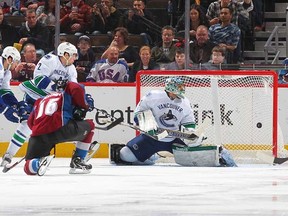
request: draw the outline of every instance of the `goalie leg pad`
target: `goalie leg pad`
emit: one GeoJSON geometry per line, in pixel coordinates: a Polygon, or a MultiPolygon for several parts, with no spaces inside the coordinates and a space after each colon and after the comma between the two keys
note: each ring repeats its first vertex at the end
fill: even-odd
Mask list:
{"type": "Polygon", "coordinates": [[[123,161],[120,156],[120,150],[126,145],[122,144],[113,144],[109,145],[109,156],[110,162],[111,164],[124,165],[132,165],[132,163],[130,162],[123,161]]]}
{"type": "Polygon", "coordinates": [[[220,166],[219,161],[219,153],[218,146],[207,146],[189,147],[181,145],[175,144],[174,143],[172,147],[175,160],[176,163],[183,166],[207,167],[215,167],[220,166]]]}

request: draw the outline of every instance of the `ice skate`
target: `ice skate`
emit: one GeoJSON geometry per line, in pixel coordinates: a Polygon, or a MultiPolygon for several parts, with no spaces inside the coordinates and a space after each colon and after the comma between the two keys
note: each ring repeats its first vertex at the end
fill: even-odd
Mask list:
{"type": "Polygon", "coordinates": [[[37,175],[42,176],[46,173],[47,169],[50,164],[52,160],[55,156],[56,155],[51,155],[44,157],[40,158],[39,163],[39,167],[37,173],[37,175]]]}
{"type": "Polygon", "coordinates": [[[232,167],[237,167],[237,165],[234,160],[232,156],[228,151],[228,150],[222,147],[219,148],[220,154],[220,164],[221,166],[232,167]]]}
{"type": "Polygon", "coordinates": [[[2,161],[0,165],[1,167],[5,167],[6,165],[11,163],[12,159],[12,155],[8,154],[10,153],[5,153],[2,158],[2,161]]]}
{"type": "Polygon", "coordinates": [[[87,174],[91,172],[92,166],[91,164],[88,164],[82,159],[78,156],[75,156],[75,153],[72,158],[70,163],[70,167],[71,169],[70,168],[69,174],[87,174]]]}

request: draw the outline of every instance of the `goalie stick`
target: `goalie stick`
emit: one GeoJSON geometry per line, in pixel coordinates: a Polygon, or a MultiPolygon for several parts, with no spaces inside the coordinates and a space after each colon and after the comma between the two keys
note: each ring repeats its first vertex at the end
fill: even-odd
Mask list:
{"type": "Polygon", "coordinates": [[[24,156],[23,158],[22,158],[18,161],[11,165],[12,164],[6,164],[3,169],[2,172],[5,173],[7,172],[22,162],[25,158],[24,156]]]}
{"type": "MultiPolygon", "coordinates": [[[[101,112],[106,115],[106,117],[111,119],[110,121],[108,120],[105,122],[111,122],[110,124],[104,127],[95,126],[95,129],[105,130],[109,130],[119,124],[133,129],[141,132],[154,139],[158,140],[163,138],[167,136],[170,136],[185,139],[192,140],[196,140],[204,131],[208,125],[210,117],[206,115],[207,119],[206,117],[203,122],[200,126],[196,131],[191,133],[183,132],[177,130],[173,130],[160,128],[157,129],[157,135],[152,135],[138,127],[139,126],[128,124],[123,122],[124,118],[123,117],[117,118],[109,114],[108,114],[106,110],[99,109],[95,107],[93,108],[98,112],[101,112]]],[[[95,114],[95,118],[96,120],[96,115],[97,113],[95,114]]]]}
{"type": "MultiPolygon", "coordinates": [[[[139,128],[138,126],[125,123],[123,121],[119,123],[120,125],[128,127],[141,132],[150,137],[157,140],[161,139],[169,135],[170,136],[185,139],[194,140],[198,138],[199,137],[198,134],[201,134],[196,131],[192,133],[187,133],[179,131],[167,129],[159,128],[158,128],[157,132],[159,133],[155,135],[152,135],[145,131],[139,128]]],[[[106,127],[105,129],[102,127],[103,128],[95,127],[99,129],[106,130],[106,127]]],[[[117,125],[116,123],[115,127],[117,125]]]]}

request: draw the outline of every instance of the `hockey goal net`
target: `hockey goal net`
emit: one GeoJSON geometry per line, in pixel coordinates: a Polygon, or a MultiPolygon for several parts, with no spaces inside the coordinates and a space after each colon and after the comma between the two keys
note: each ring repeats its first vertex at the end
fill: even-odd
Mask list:
{"type": "Polygon", "coordinates": [[[277,76],[275,72],[269,71],[142,71],[137,73],[137,94],[137,101],[152,89],[164,89],[164,85],[166,78],[174,76],[181,77],[185,83],[186,87],[186,91],[185,96],[190,100],[194,113],[196,123],[199,128],[206,118],[209,118],[208,126],[205,127],[205,134],[207,138],[202,145],[222,145],[228,149],[232,154],[237,163],[266,163],[268,157],[286,155],[283,143],[278,144],[277,121],[277,76]]]}

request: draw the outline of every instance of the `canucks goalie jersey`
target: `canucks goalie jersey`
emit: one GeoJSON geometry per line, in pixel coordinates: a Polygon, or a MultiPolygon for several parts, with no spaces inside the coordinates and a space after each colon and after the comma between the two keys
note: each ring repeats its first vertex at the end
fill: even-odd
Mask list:
{"type": "MultiPolygon", "coordinates": [[[[151,110],[155,119],[155,120],[160,128],[175,130],[179,130],[180,125],[191,124],[195,122],[192,108],[191,108],[189,100],[185,97],[180,99],[181,98],[177,98],[172,100],[168,97],[167,92],[162,90],[152,90],[145,96],[140,101],[135,109],[135,113],[148,110],[151,110]]],[[[167,137],[160,141],[170,141],[175,139],[171,137],[167,137]]]]}

